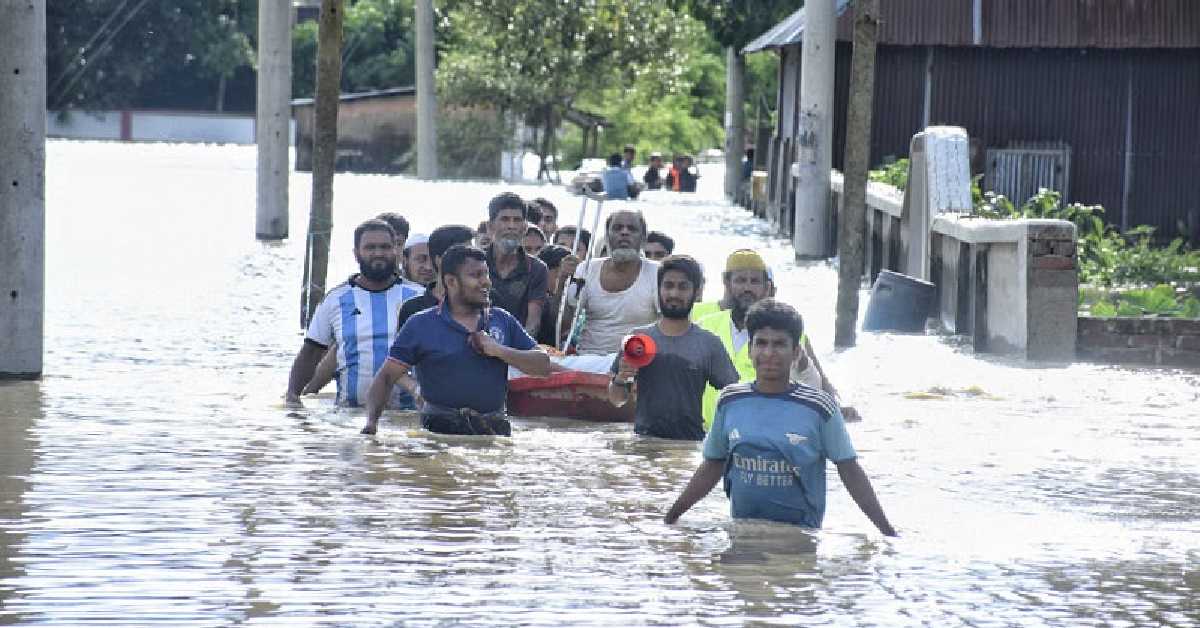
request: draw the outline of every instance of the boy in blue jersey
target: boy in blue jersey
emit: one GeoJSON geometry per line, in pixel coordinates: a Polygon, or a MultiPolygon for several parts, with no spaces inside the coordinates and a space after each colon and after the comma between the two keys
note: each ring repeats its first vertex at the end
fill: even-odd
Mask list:
{"type": "Polygon", "coordinates": [[[394,229],[387,223],[377,218],[359,224],[354,233],[355,256],[361,271],[329,291],[312,316],[303,345],[293,363],[285,396],[288,405],[299,405],[301,392],[312,379],[318,363],[329,348],[336,345],[338,405],[357,406],[363,403],[374,374],[383,364],[389,347],[397,332],[395,321],[402,303],[416,294],[414,289],[404,284],[397,273],[394,229]]]}
{"type": "Polygon", "coordinates": [[[858,463],[837,404],[827,393],[790,381],[791,364],[798,358],[803,324],[794,307],[767,298],[754,305],[746,315],[751,357],[756,371],[756,382],[727,386],[721,393],[714,422],[703,446],[704,461],[664,518],[671,524],[707,494],[722,477],[734,518],[765,519],[817,528],[821,526],[825,510],[826,460],[834,461],[844,486],[862,511],[885,536],[897,535],[879,504],[869,479],[858,463]]]}
{"type": "Polygon", "coordinates": [[[454,245],[441,258],[441,279],[446,295],[439,305],[422,311],[409,318],[397,336],[386,362],[376,375],[369,392],[367,406],[368,422],[361,432],[374,435],[390,391],[397,383],[412,395],[421,414],[421,425],[432,432],[471,435],[511,435],[511,428],[505,416],[508,367],[513,366],[530,375],[544,376],[549,373],[550,361],[516,319],[503,309],[489,306],[491,282],[485,252],[463,245],[454,245]],[[417,367],[415,379],[410,372],[410,367],[417,367]]]}

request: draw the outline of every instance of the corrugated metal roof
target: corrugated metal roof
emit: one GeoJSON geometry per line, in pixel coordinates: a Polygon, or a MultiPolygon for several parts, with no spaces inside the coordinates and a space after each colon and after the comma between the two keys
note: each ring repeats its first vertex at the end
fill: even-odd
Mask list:
{"type": "MultiPolygon", "coordinates": [[[[1200,0],[889,0],[881,3],[880,44],[907,46],[976,46],[1006,48],[1200,48],[1200,0]]],[[[742,49],[748,53],[801,43],[805,24],[804,9],[800,9],[742,49]]],[[[838,40],[851,40],[853,12],[847,10],[852,0],[837,0],[838,40]]]]}
{"type": "MultiPolygon", "coordinates": [[[[406,86],[372,91],[340,94],[339,101],[342,102],[380,98],[403,95],[412,95],[416,93],[416,86],[406,86]]],[[[291,100],[291,106],[310,106],[314,104],[314,98],[301,98],[291,100]]]]}

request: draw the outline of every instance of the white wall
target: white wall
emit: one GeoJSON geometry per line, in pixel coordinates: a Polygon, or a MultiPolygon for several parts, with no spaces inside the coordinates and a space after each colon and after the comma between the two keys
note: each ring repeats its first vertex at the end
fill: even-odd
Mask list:
{"type": "MultiPolygon", "coordinates": [[[[187,142],[244,144],[255,144],[255,120],[253,114],[224,114],[154,111],[129,111],[129,135],[122,138],[121,111],[113,111],[90,113],[73,110],[66,121],[60,121],[57,113],[51,111],[47,123],[47,135],[51,137],[78,139],[187,142]]],[[[293,119],[290,126],[291,144],[295,143],[295,123],[293,119]]]]}

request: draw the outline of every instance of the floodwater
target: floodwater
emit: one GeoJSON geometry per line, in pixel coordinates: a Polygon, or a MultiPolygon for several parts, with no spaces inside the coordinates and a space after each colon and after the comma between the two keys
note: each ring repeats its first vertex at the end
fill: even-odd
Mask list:
{"type": "MultiPolygon", "coordinates": [[[[1200,626],[1200,380],[1195,372],[1033,364],[973,354],[958,341],[930,336],[862,336],[858,348],[835,354],[831,349],[835,272],[828,264],[794,265],[789,247],[746,213],[713,200],[720,172],[708,172],[700,195],[684,201],[668,194],[643,202],[651,227],[665,230],[709,268],[711,298],[724,254],[739,245],[760,248],[776,268],[781,297],[799,306],[826,365],[866,418],[849,429],[899,539],[884,539],[872,528],[831,473],[826,527],[818,532],[765,523],[731,523],[719,490],[670,527],[660,519],[699,461],[697,445],[635,437],[628,426],[518,419],[511,441],[438,438],[418,430],[412,418],[390,417],[376,439],[359,436],[362,412],[334,409],[326,397],[293,412],[280,405],[288,370],[302,339],[297,320],[309,178],[293,177],[291,239],[279,245],[254,241],[254,151],[249,147],[55,142],[48,144],[46,377],[0,385],[0,623],[66,626],[635,626],[833,625],[838,626],[1200,626]]],[[[398,177],[345,175],[336,180],[331,280],[352,272],[351,230],[358,221],[385,209],[404,212],[420,232],[453,220],[474,225],[500,184],[424,183],[398,177]]],[[[574,222],[578,205],[558,188],[519,187],[517,192],[559,200],[563,222],[574,222]]]]}

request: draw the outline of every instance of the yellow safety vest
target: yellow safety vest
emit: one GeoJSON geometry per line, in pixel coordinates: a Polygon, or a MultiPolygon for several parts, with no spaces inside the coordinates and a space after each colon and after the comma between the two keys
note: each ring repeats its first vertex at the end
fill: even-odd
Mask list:
{"type": "Polygon", "coordinates": [[[704,318],[720,311],[720,301],[711,301],[709,302],[702,302],[694,304],[690,314],[690,320],[697,323],[704,318]]]}
{"type": "MultiPolygon", "coordinates": [[[[721,341],[730,357],[742,383],[753,381],[757,376],[749,355],[749,342],[745,343],[739,351],[734,354],[733,347],[731,310],[720,310],[696,321],[698,326],[716,335],[721,341]]],[[[714,419],[719,392],[710,385],[706,387],[702,402],[704,425],[706,431],[710,429],[714,419]]]]}

